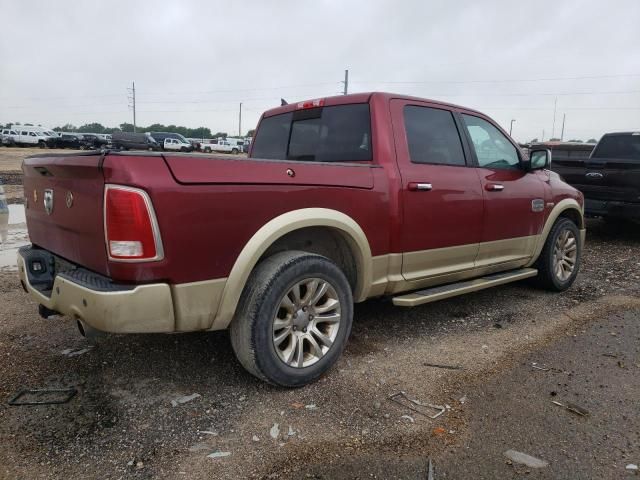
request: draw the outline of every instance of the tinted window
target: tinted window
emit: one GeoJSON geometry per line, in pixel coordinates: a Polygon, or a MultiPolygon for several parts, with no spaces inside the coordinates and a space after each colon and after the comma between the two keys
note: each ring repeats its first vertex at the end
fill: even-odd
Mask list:
{"type": "Polygon", "coordinates": [[[252,157],[256,158],[297,160],[326,162],[351,161],[368,161],[372,159],[369,104],[352,104],[329,107],[323,107],[296,111],[264,118],[260,124],[253,144],[252,157]]]}
{"type": "Polygon", "coordinates": [[[518,168],[519,164],[519,157],[516,149],[506,137],[494,126],[490,123],[478,117],[462,114],[463,118],[472,141],[480,167],[484,167],[498,169],[505,169],[518,168]]]}
{"type": "Polygon", "coordinates": [[[640,135],[633,134],[635,135],[607,135],[602,138],[593,154],[593,157],[603,158],[636,159],[640,160],[640,135]]]}
{"type": "Polygon", "coordinates": [[[465,165],[465,159],[459,134],[451,112],[444,110],[415,106],[405,106],[404,111],[404,116],[407,140],[411,162],[418,163],[454,165],[465,165]]]}

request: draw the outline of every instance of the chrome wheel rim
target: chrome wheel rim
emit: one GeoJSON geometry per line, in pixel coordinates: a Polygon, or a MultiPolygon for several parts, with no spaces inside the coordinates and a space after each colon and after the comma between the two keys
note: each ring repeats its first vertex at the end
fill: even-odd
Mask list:
{"type": "Polygon", "coordinates": [[[309,278],[297,282],[288,290],[281,300],[273,320],[272,331],[273,344],[279,359],[290,367],[301,368],[313,365],[326,355],[332,347],[339,331],[341,320],[341,307],[339,298],[335,289],[328,281],[318,278],[309,278]]]}
{"type": "Polygon", "coordinates": [[[577,257],[577,241],[576,237],[572,231],[568,229],[564,229],[558,236],[554,248],[554,255],[553,259],[554,273],[559,280],[565,282],[571,277],[575,269],[577,257]]]}

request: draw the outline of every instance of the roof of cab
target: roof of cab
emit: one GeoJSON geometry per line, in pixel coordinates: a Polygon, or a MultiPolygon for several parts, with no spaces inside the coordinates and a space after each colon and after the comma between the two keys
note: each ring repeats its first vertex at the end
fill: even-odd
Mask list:
{"type": "MultiPolygon", "coordinates": [[[[324,97],[319,97],[324,101],[323,106],[331,106],[356,103],[366,103],[371,101],[372,97],[379,97],[388,101],[392,99],[401,99],[413,101],[427,102],[431,104],[441,105],[450,108],[459,109],[472,112],[481,113],[473,109],[445,102],[402,94],[398,94],[387,92],[363,92],[353,94],[324,97]]],[[[298,109],[298,104],[313,100],[311,99],[302,99],[285,105],[266,110],[262,116],[269,117],[275,115],[294,111],[298,109]]]]}

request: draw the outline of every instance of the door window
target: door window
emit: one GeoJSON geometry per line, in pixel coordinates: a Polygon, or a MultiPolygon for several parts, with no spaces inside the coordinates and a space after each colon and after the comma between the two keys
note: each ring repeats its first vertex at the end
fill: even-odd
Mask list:
{"type": "Polygon", "coordinates": [[[465,159],[459,134],[451,112],[444,110],[419,106],[407,105],[404,109],[404,119],[409,152],[412,163],[451,165],[465,166],[465,159]]]}
{"type": "Polygon", "coordinates": [[[463,114],[462,116],[474,147],[478,161],[480,167],[496,169],[514,169],[519,168],[519,157],[516,149],[513,145],[495,126],[483,119],[474,116],[463,114]]]}

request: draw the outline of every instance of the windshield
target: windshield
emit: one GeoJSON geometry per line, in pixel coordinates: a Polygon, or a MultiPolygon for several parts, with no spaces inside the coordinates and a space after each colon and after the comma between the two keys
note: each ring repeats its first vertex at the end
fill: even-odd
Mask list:
{"type": "Polygon", "coordinates": [[[608,158],[629,159],[640,160],[640,134],[622,134],[620,135],[606,135],[601,140],[593,153],[592,158],[608,158]]]}
{"type": "Polygon", "coordinates": [[[252,158],[277,159],[326,162],[368,161],[372,160],[371,143],[371,133],[369,105],[364,103],[300,110],[264,118],[260,124],[254,141],[252,158]]]}

